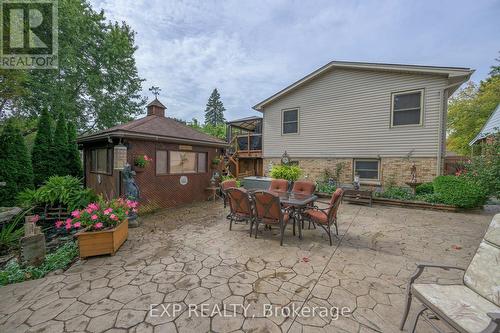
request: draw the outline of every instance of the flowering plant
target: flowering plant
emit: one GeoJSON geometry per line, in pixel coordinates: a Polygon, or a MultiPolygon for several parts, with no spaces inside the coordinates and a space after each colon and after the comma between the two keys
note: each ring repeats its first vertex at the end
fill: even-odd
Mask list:
{"type": "Polygon", "coordinates": [[[118,198],[107,202],[97,203],[98,202],[90,203],[86,208],[79,210],[75,210],[71,213],[71,217],[66,219],[65,221],[60,220],[56,221],[55,226],[58,229],[65,228],[68,232],[73,229],[86,228],[84,229],[95,231],[109,229],[114,227],[120,223],[126,220],[130,212],[137,212],[138,202],[122,198],[118,198]]]}
{"type": "Polygon", "coordinates": [[[134,161],[134,165],[140,167],[146,167],[149,163],[149,162],[153,161],[153,159],[147,155],[138,155],[140,156],[136,156],[134,161]]]}

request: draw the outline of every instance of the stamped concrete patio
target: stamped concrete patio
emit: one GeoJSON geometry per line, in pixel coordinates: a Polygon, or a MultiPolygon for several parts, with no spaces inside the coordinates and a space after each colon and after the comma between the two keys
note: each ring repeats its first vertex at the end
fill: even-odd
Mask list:
{"type": "MultiPolygon", "coordinates": [[[[417,262],[434,262],[466,266],[475,251],[494,211],[478,213],[450,213],[383,207],[366,207],[344,204],[340,210],[340,236],[330,248],[325,234],[319,230],[305,230],[302,242],[292,236],[289,228],[282,248],[275,231],[262,231],[257,239],[249,238],[247,225],[237,223],[230,232],[221,203],[201,203],[192,206],[163,211],[143,219],[143,226],[130,230],[129,239],[114,257],[101,257],[78,262],[65,272],[42,279],[0,288],[0,332],[127,332],[322,332],[397,332],[403,306],[405,285],[417,262]],[[309,314],[313,309],[338,308],[344,315],[334,312],[309,314]],[[287,316],[277,311],[283,307],[298,311],[287,316]],[[271,304],[273,315],[265,312],[265,304],[271,304]],[[160,304],[151,312],[150,304],[160,304]],[[227,316],[221,316],[224,303],[227,316]],[[187,304],[200,304],[197,308],[187,304]]],[[[461,280],[456,272],[432,271],[422,280],[435,281],[438,272],[440,283],[451,283],[461,280]]],[[[422,320],[416,332],[430,332],[430,328],[422,320]]]]}

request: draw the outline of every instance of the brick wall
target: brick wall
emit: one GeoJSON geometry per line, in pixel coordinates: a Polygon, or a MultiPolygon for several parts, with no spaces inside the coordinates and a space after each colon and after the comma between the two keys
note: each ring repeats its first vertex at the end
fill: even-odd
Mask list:
{"type": "MultiPolygon", "coordinates": [[[[410,161],[405,158],[381,158],[380,167],[380,182],[383,186],[387,180],[394,179],[397,186],[404,186],[404,183],[411,179],[411,166],[414,161],[417,168],[417,182],[428,182],[433,180],[436,176],[436,158],[412,158],[410,161]]],[[[299,165],[303,171],[303,177],[315,181],[321,178],[323,171],[327,168],[334,172],[336,167],[337,163],[344,163],[343,172],[341,178],[341,183],[352,183],[353,177],[353,158],[327,158],[305,159],[294,159],[292,156],[292,161],[298,161],[299,165]]],[[[264,158],[264,174],[268,175],[268,167],[271,160],[274,165],[282,163],[279,158],[264,158]]]]}
{"type": "MultiPolygon", "coordinates": [[[[213,170],[210,162],[216,155],[220,154],[220,149],[216,152],[216,148],[199,146],[191,146],[193,152],[204,152],[208,153],[207,164],[207,169],[206,173],[186,174],[189,182],[185,185],[181,185],[180,180],[181,174],[156,175],[156,150],[179,150],[179,144],[136,140],[125,140],[125,144],[130,146],[127,152],[127,159],[129,164],[133,165],[134,157],[138,155],[148,155],[154,159],[142,172],[138,172],[135,178],[140,190],[141,201],[141,211],[149,211],[159,208],[172,207],[196,201],[202,201],[208,199],[209,193],[205,190],[209,185],[213,170]]],[[[124,189],[120,177],[120,172],[114,169],[112,175],[100,175],[101,183],[97,181],[98,175],[90,172],[90,152],[91,146],[86,146],[84,153],[86,157],[85,165],[86,185],[108,198],[112,198],[123,194],[124,189]]]]}

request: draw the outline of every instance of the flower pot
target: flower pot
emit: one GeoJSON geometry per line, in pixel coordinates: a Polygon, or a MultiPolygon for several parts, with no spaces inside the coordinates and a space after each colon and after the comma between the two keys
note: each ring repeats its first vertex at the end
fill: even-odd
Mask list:
{"type": "Polygon", "coordinates": [[[136,173],[140,173],[144,172],[145,168],[146,167],[134,166],[134,170],[136,173]]]}
{"type": "Polygon", "coordinates": [[[128,220],[125,220],[112,229],[100,231],[83,231],[77,234],[79,248],[80,258],[84,258],[94,256],[106,254],[114,255],[119,248],[124,243],[128,236],[128,220]]]}

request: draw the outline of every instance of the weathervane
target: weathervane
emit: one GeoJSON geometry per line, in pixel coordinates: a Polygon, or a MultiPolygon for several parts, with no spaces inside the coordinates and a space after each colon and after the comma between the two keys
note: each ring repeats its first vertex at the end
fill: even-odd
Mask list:
{"type": "Polygon", "coordinates": [[[156,99],[160,93],[161,89],[160,88],[156,86],[151,86],[153,87],[149,88],[149,91],[153,93],[153,96],[154,94],[156,99]]]}

